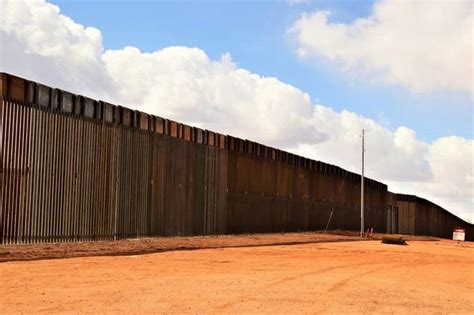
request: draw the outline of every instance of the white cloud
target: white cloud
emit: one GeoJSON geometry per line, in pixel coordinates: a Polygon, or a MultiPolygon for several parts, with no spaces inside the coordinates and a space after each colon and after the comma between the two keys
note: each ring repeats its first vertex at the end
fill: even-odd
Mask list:
{"type": "Polygon", "coordinates": [[[41,81],[47,84],[55,84],[59,83],[66,89],[73,89],[82,90],[93,97],[106,96],[110,88],[108,76],[101,62],[100,58],[103,52],[101,32],[95,28],[82,26],[74,22],[68,17],[60,14],[57,6],[37,0],[29,1],[0,1],[0,41],[1,45],[0,56],[0,63],[4,71],[10,71],[39,78],[41,73],[41,81]]]}
{"type": "Polygon", "coordinates": [[[430,166],[428,159],[429,145],[417,139],[415,132],[405,127],[399,127],[396,131],[392,132],[373,121],[344,110],[339,114],[326,106],[316,105],[314,116],[314,122],[319,132],[328,134],[327,140],[319,143],[299,145],[298,150],[306,156],[317,156],[322,160],[344,166],[360,173],[360,163],[361,141],[360,134],[362,128],[367,129],[366,136],[366,159],[368,176],[405,182],[410,181],[429,181],[432,177],[430,166]]]}
{"type": "Polygon", "coordinates": [[[336,112],[330,108],[313,103],[309,95],[275,78],[263,77],[236,66],[232,61],[230,54],[225,54],[218,60],[211,60],[201,48],[169,47],[146,54],[133,47],[103,51],[101,31],[77,24],[60,13],[58,7],[39,1],[3,1],[0,13],[0,31],[1,47],[0,70],[12,73],[78,93],[133,107],[150,113],[289,150],[313,158],[336,164],[353,171],[359,171],[360,157],[360,128],[370,129],[367,136],[367,173],[370,177],[387,182],[391,190],[416,194],[439,203],[466,219],[473,221],[473,141],[457,137],[441,138],[430,144],[417,139],[415,132],[402,126],[394,132],[369,119],[348,111],[336,112]],[[31,39],[28,32],[36,34],[31,39]]]}
{"type": "Polygon", "coordinates": [[[428,159],[431,167],[433,178],[428,182],[422,182],[402,183],[389,180],[388,184],[399,192],[430,196],[429,199],[434,202],[443,205],[448,209],[456,209],[456,213],[464,219],[474,222],[474,214],[473,210],[474,200],[474,141],[455,136],[451,136],[437,139],[429,148],[428,159]]]}
{"type": "Polygon", "coordinates": [[[117,99],[125,104],[133,104],[147,112],[168,117],[225,133],[233,134],[242,137],[251,137],[262,142],[270,142],[278,146],[290,146],[296,138],[301,141],[311,143],[320,141],[323,136],[316,128],[312,120],[313,109],[309,95],[274,78],[264,77],[236,67],[229,54],[225,54],[219,61],[212,61],[201,49],[182,47],[170,47],[151,53],[141,53],[137,48],[127,47],[121,50],[107,51],[102,58],[106,68],[117,88],[117,99]]]}
{"type": "Polygon", "coordinates": [[[374,4],[372,15],[365,18],[360,18],[348,24],[329,22],[330,11],[317,11],[303,14],[292,26],[291,31],[298,43],[298,52],[301,57],[321,56],[337,63],[342,71],[358,76],[363,75],[374,81],[399,84],[415,92],[424,92],[437,89],[474,92],[473,71],[473,25],[474,15],[471,1],[422,1],[382,0],[374,4]]]}

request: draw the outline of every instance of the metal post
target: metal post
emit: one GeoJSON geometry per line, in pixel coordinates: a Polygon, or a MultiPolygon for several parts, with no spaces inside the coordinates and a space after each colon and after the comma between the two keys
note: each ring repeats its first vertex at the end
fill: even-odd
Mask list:
{"type": "Polygon", "coordinates": [[[360,228],[361,228],[360,232],[360,236],[362,237],[364,232],[364,155],[365,149],[364,145],[365,135],[365,131],[366,130],[362,129],[362,161],[361,180],[361,219],[360,228]]]}

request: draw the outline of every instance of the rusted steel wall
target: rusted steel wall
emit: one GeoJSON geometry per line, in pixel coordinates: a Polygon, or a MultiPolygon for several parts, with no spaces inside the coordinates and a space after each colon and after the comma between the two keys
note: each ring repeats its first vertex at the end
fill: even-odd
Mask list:
{"type": "MultiPolygon", "coordinates": [[[[359,230],[360,218],[360,176],[329,164],[312,160],[253,142],[185,125],[177,122],[80,96],[5,74],[0,74],[1,101],[0,116],[0,238],[2,243],[54,242],[144,237],[150,236],[201,235],[239,233],[299,231],[329,229],[359,230]]],[[[365,226],[381,232],[386,231],[387,185],[366,178],[366,205],[365,226]]],[[[437,233],[446,228],[438,223],[437,233]]]]}
{"type": "Polygon", "coordinates": [[[224,202],[226,179],[226,151],[144,130],[93,121],[26,105],[22,102],[6,100],[2,104],[3,133],[1,237],[4,243],[27,242],[50,242],[80,240],[95,240],[160,235],[180,235],[221,234],[225,232],[225,207],[224,202]]]}
{"type": "Polygon", "coordinates": [[[452,238],[452,233],[455,228],[464,228],[466,231],[466,239],[470,240],[474,240],[474,230],[472,225],[455,216],[439,206],[425,199],[412,195],[400,194],[396,194],[396,203],[399,208],[399,233],[420,235],[435,236],[446,238],[452,238]]]}
{"type": "MultiPolygon", "coordinates": [[[[228,150],[228,186],[229,190],[227,207],[228,233],[299,231],[329,229],[335,229],[358,230],[360,220],[360,177],[335,166],[324,163],[309,160],[280,151],[266,159],[256,155],[251,155],[251,143],[231,138],[231,143],[236,143],[236,149],[242,141],[242,150],[228,150]]],[[[384,217],[386,205],[386,186],[371,180],[367,180],[367,195],[372,197],[368,200],[366,223],[368,227],[372,227],[377,231],[382,231],[385,227],[384,217]]],[[[262,153],[267,148],[262,146],[262,153]]]]}
{"type": "Polygon", "coordinates": [[[397,203],[397,195],[391,192],[388,192],[387,195],[387,228],[386,232],[394,234],[399,233],[399,226],[398,222],[399,214],[399,209],[397,203]]]}
{"type": "Polygon", "coordinates": [[[213,133],[195,129],[167,120],[75,95],[11,76],[1,75],[2,98],[0,108],[1,155],[0,238],[2,243],[23,243],[92,240],[126,238],[160,235],[188,235],[223,234],[226,230],[227,151],[223,149],[224,142],[213,133]]]}
{"type": "Polygon", "coordinates": [[[416,204],[412,202],[399,200],[401,201],[397,201],[398,213],[398,233],[403,234],[410,234],[415,235],[415,208],[416,204]]]}

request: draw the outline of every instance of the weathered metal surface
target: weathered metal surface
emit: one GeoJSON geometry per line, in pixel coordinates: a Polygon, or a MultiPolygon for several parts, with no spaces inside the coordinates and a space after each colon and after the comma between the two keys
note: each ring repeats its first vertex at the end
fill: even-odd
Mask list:
{"type": "MultiPolygon", "coordinates": [[[[452,231],[456,228],[465,228],[470,240],[474,240],[472,233],[474,232],[473,225],[468,223],[453,215],[444,209],[433,203],[425,199],[412,195],[396,194],[396,205],[398,208],[398,229],[399,233],[433,236],[448,238],[452,237],[452,231]]],[[[393,200],[390,200],[393,208],[393,200]]]]}
{"type": "Polygon", "coordinates": [[[386,233],[390,233],[394,234],[398,233],[398,229],[399,223],[398,224],[399,216],[399,212],[397,204],[397,195],[393,193],[389,192],[387,194],[387,211],[386,216],[387,214],[386,221],[387,219],[386,229],[386,233]]]}
{"type": "MultiPolygon", "coordinates": [[[[233,233],[274,232],[331,229],[359,230],[360,176],[332,165],[311,160],[253,142],[204,130],[49,87],[5,74],[0,74],[1,101],[0,107],[0,238],[2,243],[21,243],[75,241],[144,237],[163,235],[203,235],[233,233]]],[[[387,205],[398,207],[399,233],[449,236],[451,228],[463,222],[434,204],[421,202],[417,199],[390,197],[384,184],[366,178],[366,226],[382,232],[387,230],[387,205]]]]}

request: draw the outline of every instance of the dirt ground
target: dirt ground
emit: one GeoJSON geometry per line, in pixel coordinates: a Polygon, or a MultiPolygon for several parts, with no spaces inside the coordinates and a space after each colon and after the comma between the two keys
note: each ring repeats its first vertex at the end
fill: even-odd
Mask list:
{"type": "Polygon", "coordinates": [[[474,313],[474,244],[466,243],[460,248],[455,242],[446,240],[424,241],[410,241],[408,246],[388,245],[375,240],[264,246],[200,249],[189,251],[172,251],[140,255],[109,256],[27,261],[13,261],[0,263],[0,312],[12,313],[91,312],[95,313],[112,312],[141,313],[145,312],[188,313],[265,312],[270,313],[346,313],[350,312],[379,313],[474,313]]]}
{"type": "MultiPolygon", "coordinates": [[[[99,256],[112,256],[135,255],[168,251],[219,248],[265,246],[305,244],[309,243],[351,241],[360,240],[358,232],[334,230],[325,232],[321,231],[293,233],[260,234],[240,235],[200,236],[186,237],[162,237],[118,240],[114,241],[78,242],[70,243],[45,243],[14,245],[0,245],[0,262],[65,258],[99,256]]],[[[416,236],[403,236],[408,240],[437,240],[437,238],[416,236]]],[[[372,234],[371,239],[381,239],[382,234],[372,234]]]]}

